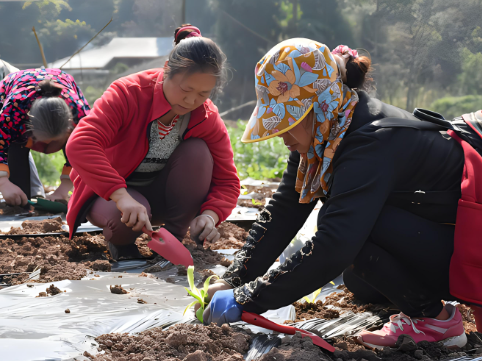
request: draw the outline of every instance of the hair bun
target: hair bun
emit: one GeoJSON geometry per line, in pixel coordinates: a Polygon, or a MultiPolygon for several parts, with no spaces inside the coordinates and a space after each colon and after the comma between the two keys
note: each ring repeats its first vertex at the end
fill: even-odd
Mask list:
{"type": "Polygon", "coordinates": [[[190,24],[184,24],[175,29],[174,36],[174,41],[176,45],[181,41],[187,38],[192,37],[198,37],[202,36],[200,30],[196,27],[190,24]]]}
{"type": "Polygon", "coordinates": [[[52,82],[50,78],[48,78],[39,82],[37,87],[36,89],[42,96],[49,97],[56,97],[60,96],[61,92],[62,92],[63,88],[62,86],[53,82],[52,82]]]}
{"type": "Polygon", "coordinates": [[[366,75],[371,72],[371,59],[366,56],[360,56],[356,58],[350,57],[346,65],[347,77],[346,85],[352,89],[356,88],[360,89],[364,87],[366,81],[370,81],[373,79],[366,75]]]}

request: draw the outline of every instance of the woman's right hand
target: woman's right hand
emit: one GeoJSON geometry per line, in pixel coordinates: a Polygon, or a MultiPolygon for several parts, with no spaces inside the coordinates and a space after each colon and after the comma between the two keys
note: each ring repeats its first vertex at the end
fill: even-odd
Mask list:
{"type": "Polygon", "coordinates": [[[120,188],[113,192],[110,197],[116,204],[117,208],[121,213],[122,216],[121,221],[127,225],[125,226],[131,227],[133,231],[137,232],[143,230],[141,229],[145,226],[147,230],[152,231],[152,228],[146,208],[138,202],[127,192],[125,188],[120,188]]]}
{"type": "Polygon", "coordinates": [[[7,177],[0,177],[0,193],[2,193],[4,199],[7,204],[13,206],[22,206],[26,205],[28,200],[26,194],[17,186],[11,182],[9,180],[7,177]]]}
{"type": "MultiPolygon", "coordinates": [[[[210,302],[212,298],[217,291],[232,289],[233,287],[226,282],[222,281],[222,282],[215,283],[210,285],[208,289],[208,301],[210,302]]],[[[195,312],[199,309],[200,305],[201,304],[197,303],[194,308],[195,312]]]]}

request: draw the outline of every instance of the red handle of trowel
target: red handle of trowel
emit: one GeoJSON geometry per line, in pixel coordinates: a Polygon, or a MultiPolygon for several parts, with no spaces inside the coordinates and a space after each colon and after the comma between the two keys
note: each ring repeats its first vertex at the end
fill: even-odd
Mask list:
{"type": "Polygon", "coordinates": [[[310,337],[313,341],[314,344],[327,350],[331,352],[335,352],[335,348],[320,337],[308,331],[299,329],[292,326],[278,324],[267,319],[260,315],[244,311],[243,311],[242,315],[241,320],[250,324],[268,329],[276,332],[294,335],[297,331],[301,333],[302,337],[310,337]]]}

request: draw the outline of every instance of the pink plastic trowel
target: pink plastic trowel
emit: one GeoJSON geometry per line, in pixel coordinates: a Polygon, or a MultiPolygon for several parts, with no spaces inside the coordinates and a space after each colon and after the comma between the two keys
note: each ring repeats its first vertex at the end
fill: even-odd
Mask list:
{"type": "Polygon", "coordinates": [[[144,226],[142,231],[150,236],[152,240],[148,242],[147,246],[151,249],[175,265],[182,265],[186,267],[193,266],[193,259],[188,249],[175,237],[167,230],[165,228],[161,228],[157,231],[148,231],[144,226]]]}

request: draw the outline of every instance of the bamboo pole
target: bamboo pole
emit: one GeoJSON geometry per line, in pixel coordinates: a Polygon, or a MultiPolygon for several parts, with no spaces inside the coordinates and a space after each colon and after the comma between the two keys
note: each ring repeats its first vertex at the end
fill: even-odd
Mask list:
{"type": "Polygon", "coordinates": [[[40,42],[38,37],[34,26],[33,25],[32,29],[37,41],[38,45],[40,49],[40,51],[42,58],[45,69],[46,68],[48,67],[46,59],[44,53],[43,48],[40,42]]]}

